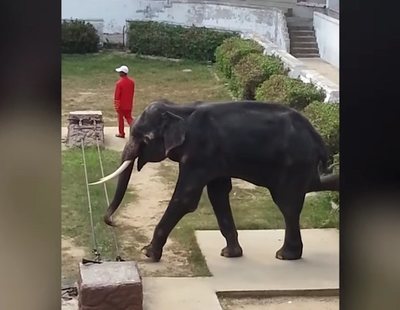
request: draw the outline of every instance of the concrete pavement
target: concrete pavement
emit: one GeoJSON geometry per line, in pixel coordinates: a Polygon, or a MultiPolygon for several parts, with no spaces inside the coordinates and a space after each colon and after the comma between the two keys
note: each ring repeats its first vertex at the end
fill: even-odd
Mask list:
{"type": "Polygon", "coordinates": [[[304,63],[307,68],[317,71],[320,74],[325,77],[332,82],[339,86],[339,69],[337,68],[325,61],[320,58],[296,58],[299,60],[304,63]]]}
{"type": "Polygon", "coordinates": [[[200,249],[206,260],[207,265],[213,276],[209,281],[216,291],[286,291],[295,290],[299,291],[322,290],[337,290],[339,286],[339,234],[337,229],[305,229],[301,231],[304,247],[302,259],[293,261],[283,261],[275,258],[276,251],[282,246],[284,237],[284,230],[239,230],[239,238],[244,254],[241,258],[227,258],[220,256],[220,250],[227,244],[219,231],[196,231],[196,236],[200,249]]]}

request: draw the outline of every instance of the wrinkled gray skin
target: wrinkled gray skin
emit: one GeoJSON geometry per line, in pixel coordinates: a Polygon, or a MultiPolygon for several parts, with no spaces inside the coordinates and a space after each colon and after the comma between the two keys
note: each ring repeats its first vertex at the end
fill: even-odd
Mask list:
{"type": "Polygon", "coordinates": [[[221,231],[228,244],[220,254],[226,257],[237,257],[242,255],[242,249],[239,243],[229,201],[229,194],[232,188],[231,177],[239,178],[269,189],[274,201],[284,215],[286,226],[284,245],[276,253],[277,259],[300,259],[303,246],[300,233],[299,219],[306,193],[314,191],[339,190],[339,176],[334,174],[321,176],[318,169],[321,164],[326,171],[327,158],[326,151],[321,138],[308,121],[297,112],[280,105],[250,102],[241,102],[218,105],[198,102],[182,106],[163,100],[149,105],[137,119],[131,128],[129,140],[122,153],[122,163],[129,160],[130,164],[119,176],[114,198],[107,210],[104,220],[109,225],[113,225],[111,217],[123,200],[136,158],[138,172],[148,162],[159,162],[167,158],[179,163],[179,175],[174,193],[164,214],[155,229],[151,243],[144,248],[145,255],[158,262],[162,255],[162,251],[170,232],[184,215],[196,209],[204,187],[207,187],[208,195],[221,231]]]}

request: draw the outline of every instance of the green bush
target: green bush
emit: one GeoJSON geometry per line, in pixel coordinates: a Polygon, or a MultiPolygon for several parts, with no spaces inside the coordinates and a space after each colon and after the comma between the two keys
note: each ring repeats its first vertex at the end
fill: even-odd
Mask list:
{"type": "MultiPolygon", "coordinates": [[[[339,174],[340,166],[340,153],[339,153],[333,156],[333,165],[332,163],[333,168],[333,170],[332,168],[334,174],[339,174]]],[[[329,196],[330,200],[336,204],[338,207],[340,204],[340,193],[338,192],[329,192],[329,196]]],[[[339,209],[336,210],[339,211],[339,209]]]]}
{"type": "Polygon", "coordinates": [[[281,60],[275,56],[269,56],[256,53],[252,53],[245,56],[234,66],[231,79],[229,82],[230,91],[238,98],[250,100],[254,100],[256,88],[263,82],[275,74],[285,74],[284,66],[281,60]]]}
{"type": "Polygon", "coordinates": [[[84,21],[76,20],[70,20],[68,21],[63,21],[62,24],[62,32],[61,30],[62,43],[61,47],[62,53],[74,53],[81,54],[98,52],[99,41],[99,37],[95,28],[91,24],[84,21]]]}
{"type": "Polygon", "coordinates": [[[227,79],[231,78],[233,67],[245,56],[249,54],[254,53],[262,54],[264,48],[256,42],[252,40],[242,39],[238,37],[234,37],[225,40],[215,51],[215,56],[217,67],[223,74],[227,79]]]}
{"type": "Polygon", "coordinates": [[[232,32],[223,32],[202,27],[186,27],[150,21],[135,21],[130,23],[128,34],[128,45],[131,52],[146,55],[161,56],[171,58],[180,58],[203,61],[215,61],[215,50],[224,40],[233,36],[237,36],[237,34],[232,32]]]}
{"type": "Polygon", "coordinates": [[[305,83],[298,79],[293,79],[284,75],[273,75],[270,79],[265,81],[256,91],[256,99],[262,101],[277,101],[288,105],[293,108],[301,111],[313,101],[324,101],[326,96],[324,90],[318,88],[310,83],[305,83]]]}
{"type": "Polygon", "coordinates": [[[303,113],[310,121],[314,127],[322,137],[327,147],[329,154],[331,157],[339,153],[339,103],[333,103],[313,102],[305,108],[303,113]]]}

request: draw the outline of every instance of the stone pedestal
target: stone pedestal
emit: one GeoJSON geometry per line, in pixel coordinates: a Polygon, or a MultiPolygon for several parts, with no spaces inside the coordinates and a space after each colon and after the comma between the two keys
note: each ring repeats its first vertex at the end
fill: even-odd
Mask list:
{"type": "Polygon", "coordinates": [[[82,138],[85,146],[97,146],[97,139],[100,146],[103,147],[104,145],[104,125],[101,111],[74,111],[69,113],[68,123],[68,132],[66,140],[66,145],[69,147],[81,147],[82,138]]]}
{"type": "Polygon", "coordinates": [[[79,269],[79,278],[78,282],[79,296],[79,310],[143,310],[143,297],[142,280],[135,262],[104,262],[100,264],[92,264],[84,265],[80,262],[79,269]]]}

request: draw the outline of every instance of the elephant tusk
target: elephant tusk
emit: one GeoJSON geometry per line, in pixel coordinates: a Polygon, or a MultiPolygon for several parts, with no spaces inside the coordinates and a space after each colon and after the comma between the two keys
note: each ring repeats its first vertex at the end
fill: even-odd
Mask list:
{"type": "Polygon", "coordinates": [[[98,181],[97,182],[89,183],[89,185],[95,185],[104,183],[113,178],[117,176],[123,172],[130,164],[133,161],[131,160],[126,160],[128,161],[124,161],[118,169],[111,174],[102,178],[98,181]]]}

